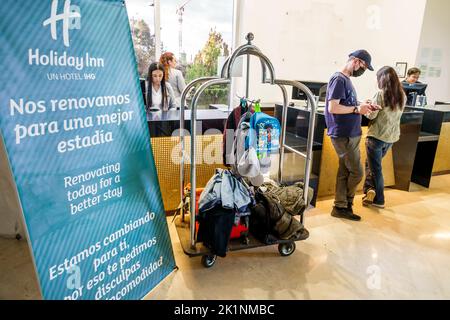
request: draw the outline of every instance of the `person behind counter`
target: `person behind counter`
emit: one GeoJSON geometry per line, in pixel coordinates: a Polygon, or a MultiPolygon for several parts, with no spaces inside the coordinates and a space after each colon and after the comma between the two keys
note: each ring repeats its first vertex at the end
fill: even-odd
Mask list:
{"type": "Polygon", "coordinates": [[[173,90],[170,84],[165,81],[164,68],[162,64],[154,62],[149,67],[147,82],[147,103],[146,110],[147,112],[154,111],[166,111],[173,108],[176,108],[176,104],[173,90]]]}
{"type": "Polygon", "coordinates": [[[406,102],[406,97],[396,72],[392,67],[386,66],[377,71],[377,79],[379,91],[374,95],[373,102],[383,108],[365,115],[370,120],[366,143],[366,148],[367,158],[365,166],[366,172],[364,187],[363,205],[366,206],[372,205],[379,208],[384,208],[385,204],[384,189],[384,181],[382,169],[382,159],[395,142],[399,141],[400,135],[400,121],[406,102]]]}
{"type": "Polygon", "coordinates": [[[409,69],[407,73],[407,77],[402,82],[403,88],[407,96],[407,100],[406,104],[409,106],[416,106],[416,96],[418,95],[423,96],[419,102],[420,105],[426,105],[426,97],[425,99],[426,94],[425,92],[427,85],[422,83],[423,82],[418,81],[421,74],[421,70],[415,67],[409,69]]]}
{"type": "Polygon", "coordinates": [[[360,216],[354,214],[352,207],[357,187],[363,177],[363,170],[360,159],[360,150],[359,146],[362,134],[361,123],[361,114],[366,114],[378,107],[367,103],[358,104],[357,95],[350,78],[361,76],[368,69],[373,71],[370,54],[365,50],[357,50],[349,55],[349,59],[341,72],[336,72],[331,78],[328,84],[326,97],[325,118],[328,134],[339,159],[339,164],[338,173],[336,179],[336,190],[334,206],[331,215],[338,218],[343,218],[355,221],[361,220],[360,216]]]}
{"type": "Polygon", "coordinates": [[[404,83],[412,84],[417,83],[422,83],[418,81],[421,73],[421,70],[415,67],[411,68],[407,71],[407,76],[403,82],[404,83]]]}
{"type": "Polygon", "coordinates": [[[186,86],[184,78],[180,70],[176,69],[177,63],[176,59],[173,53],[169,52],[166,52],[160,56],[160,62],[164,67],[164,71],[166,80],[170,83],[174,91],[176,101],[178,105],[181,105],[181,95],[186,86]]]}

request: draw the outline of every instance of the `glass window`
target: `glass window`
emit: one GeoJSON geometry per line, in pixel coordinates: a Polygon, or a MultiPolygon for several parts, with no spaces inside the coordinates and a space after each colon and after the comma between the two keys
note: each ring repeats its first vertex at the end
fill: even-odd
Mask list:
{"type": "MultiPolygon", "coordinates": [[[[203,76],[213,76],[218,74],[218,62],[221,57],[229,55],[230,47],[232,42],[233,16],[233,0],[216,1],[212,0],[163,0],[161,4],[161,35],[163,52],[168,51],[174,53],[178,61],[178,66],[185,78],[186,83],[203,76]]],[[[228,87],[224,86],[207,88],[199,103],[199,108],[206,108],[211,104],[227,104],[228,96],[228,87]]]]}
{"type": "MultiPolygon", "coordinates": [[[[126,0],[127,7],[140,76],[145,77],[150,63],[159,60],[159,53],[172,52],[177,60],[177,69],[182,71],[186,84],[199,77],[217,75],[219,62],[229,55],[232,41],[233,19],[233,0],[137,0],[126,0]],[[160,44],[155,36],[156,25],[160,20],[160,44]],[[155,10],[159,7],[159,19],[157,18],[158,14],[155,10]]],[[[227,104],[228,96],[228,87],[212,87],[206,91],[200,102],[201,107],[206,107],[210,104],[227,104]]]]}
{"type": "Polygon", "coordinates": [[[144,78],[147,76],[148,68],[151,62],[155,61],[155,49],[156,45],[155,36],[155,31],[154,6],[152,1],[144,0],[125,0],[126,4],[133,41],[138,67],[139,77],[144,78]]]}

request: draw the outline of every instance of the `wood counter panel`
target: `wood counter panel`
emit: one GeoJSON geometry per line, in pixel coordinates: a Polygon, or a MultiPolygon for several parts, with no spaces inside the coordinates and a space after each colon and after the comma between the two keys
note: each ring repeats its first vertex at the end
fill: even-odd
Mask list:
{"type": "Polygon", "coordinates": [[[443,122],[442,125],[439,139],[437,148],[436,155],[433,166],[433,174],[438,173],[448,173],[450,170],[450,122],[443,122]]]}
{"type": "MultiPolygon", "coordinates": [[[[336,178],[338,169],[338,157],[331,142],[331,138],[327,135],[325,129],[323,148],[321,160],[319,184],[318,197],[322,197],[334,195],[335,193],[336,178]]],[[[385,186],[395,186],[395,181],[394,168],[393,164],[392,149],[388,151],[382,162],[385,186]]],[[[367,127],[362,127],[363,133],[360,145],[361,159],[361,163],[364,169],[366,157],[365,143],[367,131],[367,127]]],[[[359,185],[357,190],[362,191],[363,189],[364,177],[362,181],[359,185]]]]}

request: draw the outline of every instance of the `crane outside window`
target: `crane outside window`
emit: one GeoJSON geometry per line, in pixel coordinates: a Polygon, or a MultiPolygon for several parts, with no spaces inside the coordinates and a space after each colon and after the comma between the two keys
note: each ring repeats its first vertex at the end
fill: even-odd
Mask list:
{"type": "Polygon", "coordinates": [[[182,4],[178,6],[176,10],[176,14],[178,15],[179,29],[179,55],[180,55],[179,59],[182,64],[186,64],[186,54],[183,50],[183,31],[182,27],[183,21],[183,16],[185,8],[189,2],[193,1],[191,0],[187,0],[182,4]]]}

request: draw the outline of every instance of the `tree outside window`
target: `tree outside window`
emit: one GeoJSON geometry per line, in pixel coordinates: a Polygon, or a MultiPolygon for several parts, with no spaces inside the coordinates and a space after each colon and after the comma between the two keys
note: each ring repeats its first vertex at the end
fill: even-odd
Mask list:
{"type": "MultiPolygon", "coordinates": [[[[160,2],[161,30],[161,49],[162,53],[167,51],[172,52],[176,55],[178,63],[177,68],[181,70],[187,83],[197,78],[207,76],[217,76],[219,57],[229,56],[230,50],[229,45],[231,41],[232,27],[232,14],[233,0],[216,1],[210,0],[164,0],[160,2]],[[184,7],[182,19],[180,23],[180,5],[184,7]]],[[[139,75],[142,79],[147,77],[148,68],[151,63],[159,60],[159,57],[155,57],[155,45],[154,7],[151,0],[126,0],[130,20],[130,24],[138,68],[139,75]]],[[[228,86],[216,86],[206,90],[199,102],[199,108],[206,107],[210,104],[228,104],[228,86]]]]}
{"type": "Polygon", "coordinates": [[[155,50],[155,42],[154,35],[151,34],[149,25],[142,19],[130,18],[130,24],[135,53],[138,66],[138,73],[141,78],[146,78],[148,70],[150,63],[154,60],[155,50]]]}

